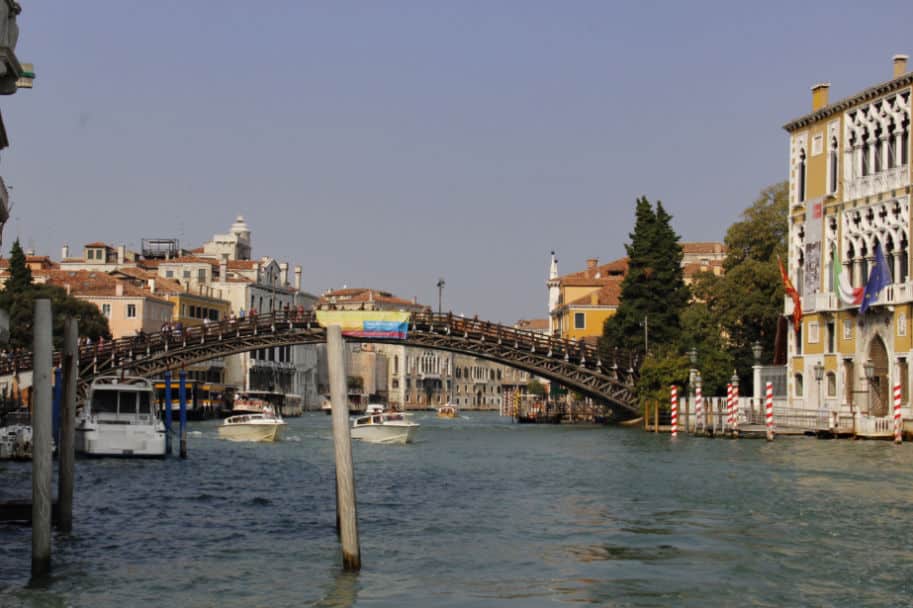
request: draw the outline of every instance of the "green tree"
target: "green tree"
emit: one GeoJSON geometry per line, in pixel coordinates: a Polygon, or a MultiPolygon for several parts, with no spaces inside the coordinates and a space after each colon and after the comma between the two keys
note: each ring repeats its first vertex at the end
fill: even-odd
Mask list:
{"type": "Polygon", "coordinates": [[[782,182],[763,189],[757,200],[742,213],[742,219],[728,228],[725,240],[727,254],[722,277],[705,273],[697,277],[693,288],[697,299],[705,302],[711,318],[719,327],[725,339],[723,346],[730,354],[741,379],[744,392],[751,387],[753,356],[750,348],[755,341],[760,341],[767,355],[772,353],[778,320],[782,313],[784,291],[777,264],[777,254],[785,258],[788,229],[788,183],[782,182]]]}
{"type": "Polygon", "coordinates": [[[527,383],[527,393],[539,397],[546,397],[546,389],[544,385],[537,380],[533,379],[527,383]]]}
{"type": "Polygon", "coordinates": [[[31,349],[33,345],[33,324],[34,304],[35,298],[50,298],[52,308],[54,348],[62,349],[64,320],[68,315],[78,320],[80,335],[96,340],[102,336],[110,339],[110,333],[106,317],[92,304],[67,295],[64,289],[54,286],[33,284],[31,272],[26,263],[25,257],[17,239],[11,248],[10,261],[10,275],[0,295],[0,308],[5,309],[10,317],[10,347],[15,348],[31,349]]]}
{"type": "Polygon", "coordinates": [[[640,368],[640,374],[636,383],[636,390],[641,407],[648,401],[657,401],[662,409],[670,409],[670,387],[673,383],[678,386],[680,394],[684,396],[689,376],[689,362],[687,356],[678,354],[676,347],[665,345],[657,345],[656,349],[652,347],[640,368]]]}
{"type": "Polygon", "coordinates": [[[600,343],[601,356],[606,360],[611,360],[613,347],[644,352],[648,347],[676,344],[680,333],[680,314],[688,302],[690,292],[684,283],[681,265],[682,251],[679,240],[671,225],[672,218],[658,201],[655,211],[646,197],[641,197],[636,203],[634,232],[630,234],[630,243],[625,245],[628,256],[628,269],[621,286],[620,304],[615,314],[606,321],[600,343]],[[648,332],[643,331],[646,323],[648,332]]]}

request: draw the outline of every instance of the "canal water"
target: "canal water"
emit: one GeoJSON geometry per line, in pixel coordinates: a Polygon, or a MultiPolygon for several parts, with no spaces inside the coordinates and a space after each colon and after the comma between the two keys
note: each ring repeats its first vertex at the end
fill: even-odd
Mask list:
{"type": "MultiPolygon", "coordinates": [[[[290,420],[289,438],[275,445],[229,443],[216,438],[216,421],[191,424],[190,459],[158,461],[78,460],[74,535],[54,537],[53,578],[44,588],[26,588],[30,563],[30,530],[22,527],[0,526],[0,606],[103,607],[394,606],[398,607],[681,606],[896,606],[913,604],[913,445],[787,438],[774,441],[677,438],[621,428],[516,425],[491,413],[468,413],[458,421],[438,420],[428,413],[414,416],[422,425],[417,443],[404,446],[354,445],[363,570],[357,575],[343,574],[335,530],[334,475],[330,418],[316,413],[290,420]]],[[[0,496],[29,493],[28,463],[0,464],[0,496]]]]}

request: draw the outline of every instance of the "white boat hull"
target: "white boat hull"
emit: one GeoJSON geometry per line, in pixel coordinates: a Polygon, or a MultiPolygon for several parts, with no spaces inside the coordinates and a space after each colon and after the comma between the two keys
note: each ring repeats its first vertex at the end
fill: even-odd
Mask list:
{"type": "Polygon", "coordinates": [[[84,423],[77,426],[75,437],[75,450],[79,453],[90,456],[156,457],[164,457],[166,444],[164,428],[156,428],[150,425],[112,424],[93,424],[84,423]]]}
{"type": "Polygon", "coordinates": [[[399,424],[388,422],[383,424],[358,426],[351,429],[351,437],[360,440],[375,443],[387,443],[400,444],[411,443],[414,438],[416,430],[419,425],[413,423],[399,424]]]}
{"type": "Polygon", "coordinates": [[[218,428],[218,433],[220,438],[233,441],[256,442],[274,442],[280,440],[285,426],[284,422],[276,423],[252,423],[225,425],[224,424],[218,428]]]}

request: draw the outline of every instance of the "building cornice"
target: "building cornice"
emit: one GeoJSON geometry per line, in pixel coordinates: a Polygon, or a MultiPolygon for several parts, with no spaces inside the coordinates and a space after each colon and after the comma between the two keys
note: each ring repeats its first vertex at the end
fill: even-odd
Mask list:
{"type": "Polygon", "coordinates": [[[797,130],[849,109],[862,103],[873,100],[896,91],[913,83],[913,71],[896,78],[870,87],[855,95],[843,99],[818,110],[791,121],[783,126],[784,130],[791,133],[797,130]]]}

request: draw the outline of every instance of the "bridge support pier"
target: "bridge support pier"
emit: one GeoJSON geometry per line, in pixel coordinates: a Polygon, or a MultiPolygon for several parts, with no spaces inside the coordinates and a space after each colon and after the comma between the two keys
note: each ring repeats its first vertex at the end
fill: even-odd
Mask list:
{"type": "Polygon", "coordinates": [[[345,343],[343,339],[340,326],[334,325],[326,328],[328,370],[329,376],[332,411],[332,423],[335,454],[337,502],[337,518],[342,548],[344,569],[358,571],[361,567],[356,501],[347,397],[347,380],[345,366],[345,343]]]}

